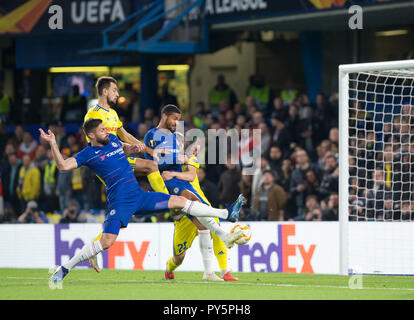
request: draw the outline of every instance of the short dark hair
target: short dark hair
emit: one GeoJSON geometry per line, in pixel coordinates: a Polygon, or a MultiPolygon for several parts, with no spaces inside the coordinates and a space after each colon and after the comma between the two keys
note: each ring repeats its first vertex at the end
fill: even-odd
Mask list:
{"type": "Polygon", "coordinates": [[[101,96],[104,88],[108,89],[109,88],[111,83],[117,84],[117,80],[112,77],[108,76],[102,76],[97,79],[95,87],[99,96],[101,96]]]}
{"type": "Polygon", "coordinates": [[[91,118],[84,122],[84,123],[82,126],[82,128],[86,136],[88,136],[88,134],[97,128],[102,122],[102,120],[100,119],[95,118],[91,118]]]}
{"type": "Polygon", "coordinates": [[[181,114],[181,110],[176,106],[172,104],[168,104],[164,106],[161,111],[161,115],[164,114],[166,114],[168,116],[174,113],[176,113],[181,114]]]}

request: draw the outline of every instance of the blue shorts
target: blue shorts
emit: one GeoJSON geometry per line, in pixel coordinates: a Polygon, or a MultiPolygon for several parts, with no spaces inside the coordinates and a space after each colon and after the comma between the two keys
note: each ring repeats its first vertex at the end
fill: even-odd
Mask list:
{"type": "MultiPolygon", "coordinates": [[[[187,190],[191,192],[203,203],[210,206],[210,204],[204,201],[204,200],[198,193],[195,189],[190,182],[182,180],[175,178],[165,181],[164,181],[164,182],[168,190],[171,195],[181,195],[182,191],[187,190]]],[[[187,215],[188,218],[192,221],[193,217],[192,215],[187,215]]]]}
{"type": "Polygon", "coordinates": [[[164,181],[164,182],[168,190],[171,195],[181,195],[181,193],[185,190],[187,190],[193,193],[197,196],[202,203],[209,205],[208,202],[207,204],[194,188],[190,182],[181,180],[176,178],[175,178],[165,181],[164,181]]]}
{"type": "Polygon", "coordinates": [[[119,234],[119,229],[127,226],[133,214],[142,215],[149,214],[168,211],[168,202],[170,198],[170,195],[162,193],[156,192],[141,191],[138,195],[128,200],[110,203],[108,203],[108,212],[106,216],[103,228],[103,233],[119,234]]]}

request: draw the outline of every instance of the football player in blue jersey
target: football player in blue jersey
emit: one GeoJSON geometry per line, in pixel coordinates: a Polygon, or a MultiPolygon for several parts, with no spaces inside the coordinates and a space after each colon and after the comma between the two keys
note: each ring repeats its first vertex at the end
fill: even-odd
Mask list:
{"type": "MultiPolygon", "coordinates": [[[[213,245],[213,241],[210,235],[210,231],[220,238],[229,249],[234,245],[234,241],[227,241],[232,234],[225,231],[216,220],[210,217],[195,217],[191,215],[187,215],[187,219],[175,219],[173,255],[168,261],[165,272],[165,279],[174,279],[174,270],[181,265],[184,259],[187,249],[191,246],[194,236],[193,224],[197,227],[198,231],[200,246],[200,251],[202,256],[205,271],[202,280],[223,281],[223,279],[217,276],[213,271],[213,262],[214,256],[213,245]]],[[[144,138],[144,142],[148,148],[154,149],[159,148],[170,150],[170,153],[156,160],[160,172],[183,172],[183,164],[179,158],[182,153],[183,148],[180,148],[180,139],[176,131],[177,123],[181,118],[181,111],[176,105],[168,104],[163,107],[161,111],[161,118],[158,126],[148,131],[144,138]]],[[[170,194],[184,197],[195,202],[210,205],[199,193],[190,182],[177,177],[173,177],[165,180],[165,184],[170,194]]],[[[154,160],[150,154],[144,153],[147,159],[154,160]]],[[[240,195],[237,201],[243,202],[243,196],[240,195]]]]}
{"type": "MultiPolygon", "coordinates": [[[[52,283],[60,283],[70,270],[80,263],[90,259],[114,244],[121,228],[126,228],[133,214],[143,214],[166,211],[170,209],[177,209],[194,216],[218,217],[233,222],[237,221],[242,204],[242,199],[240,199],[227,209],[216,209],[201,203],[189,200],[183,197],[154,192],[146,192],[141,189],[125,156],[138,151],[136,146],[123,143],[114,135],[109,135],[107,129],[100,119],[91,118],[83,124],[83,130],[90,140],[91,144],[74,156],[66,159],[62,157],[56,142],[55,136],[50,129],[47,134],[41,129],[39,129],[42,138],[50,144],[51,150],[59,170],[67,171],[86,165],[94,171],[105,181],[108,206],[108,210],[103,227],[103,233],[101,238],[85,245],[66,263],[58,267],[49,280],[52,283]]],[[[233,239],[235,241],[242,235],[234,234],[233,239]]]]}

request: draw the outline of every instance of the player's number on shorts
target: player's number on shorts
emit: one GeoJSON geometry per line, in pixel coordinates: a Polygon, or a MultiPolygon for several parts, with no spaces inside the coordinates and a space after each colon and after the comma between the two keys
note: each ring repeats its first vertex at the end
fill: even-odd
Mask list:
{"type": "Polygon", "coordinates": [[[187,244],[187,242],[183,242],[183,243],[178,244],[178,251],[179,249],[178,253],[181,253],[188,248],[186,246],[187,244]]]}

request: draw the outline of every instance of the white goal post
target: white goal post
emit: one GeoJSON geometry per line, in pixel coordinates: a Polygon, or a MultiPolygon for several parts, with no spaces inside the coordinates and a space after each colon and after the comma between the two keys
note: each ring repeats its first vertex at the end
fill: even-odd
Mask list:
{"type": "Polygon", "coordinates": [[[414,114],[414,60],[339,65],[339,212],[340,274],[345,275],[354,273],[375,274],[414,274],[414,114]]]}

